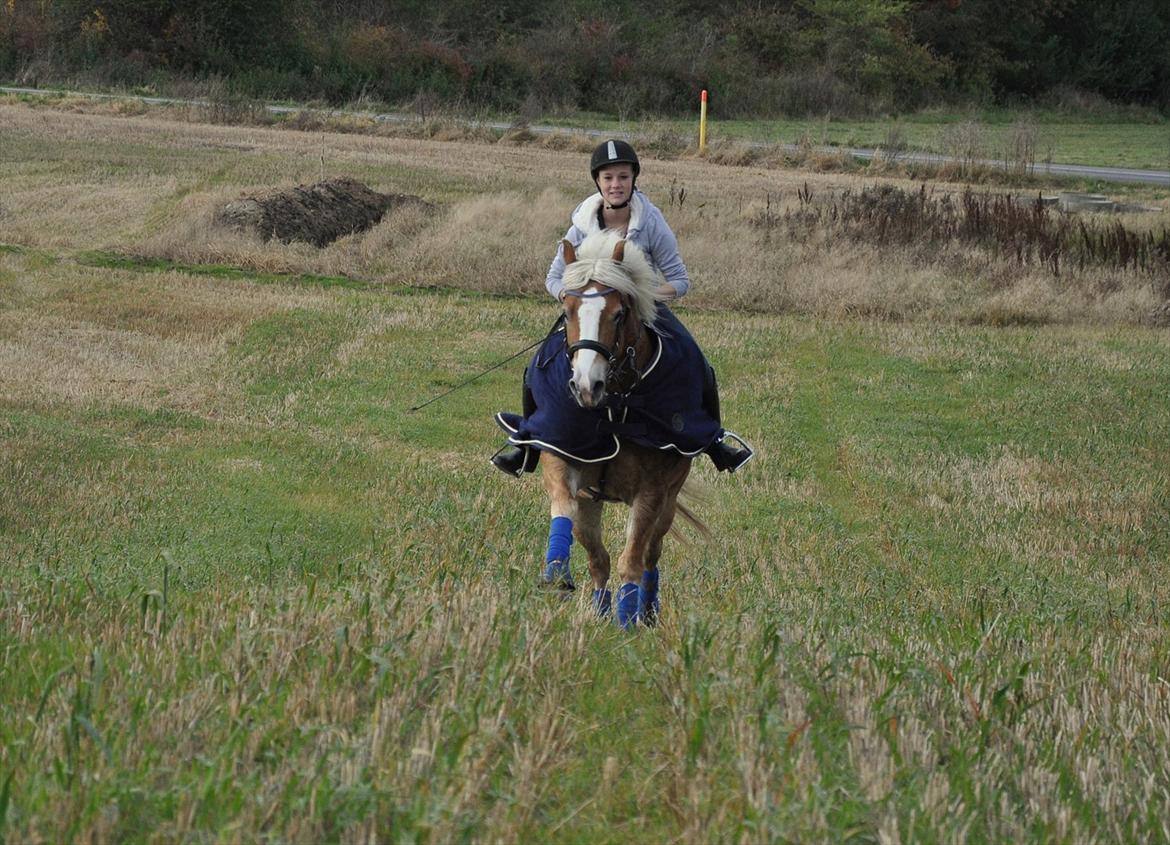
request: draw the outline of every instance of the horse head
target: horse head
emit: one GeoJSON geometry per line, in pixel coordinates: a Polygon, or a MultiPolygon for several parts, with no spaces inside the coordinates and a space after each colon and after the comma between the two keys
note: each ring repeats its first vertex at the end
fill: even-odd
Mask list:
{"type": "MultiPolygon", "coordinates": [[[[618,239],[608,260],[594,260],[590,276],[577,279],[584,285],[574,288],[566,287],[563,294],[567,346],[572,369],[569,390],[582,408],[596,408],[602,406],[612,380],[620,368],[633,366],[640,332],[640,318],[627,284],[620,283],[622,278],[629,282],[629,276],[622,267],[626,242],[618,239]]],[[[566,267],[572,266],[578,260],[572,245],[567,239],[563,244],[566,267]]]]}

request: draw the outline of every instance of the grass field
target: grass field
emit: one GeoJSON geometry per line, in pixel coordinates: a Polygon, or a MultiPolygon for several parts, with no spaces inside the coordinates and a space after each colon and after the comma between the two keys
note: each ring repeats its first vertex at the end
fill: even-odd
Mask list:
{"type": "Polygon", "coordinates": [[[719,370],[726,419],[761,455],[734,478],[696,464],[713,541],[683,536],[667,543],[662,625],[630,635],[590,618],[586,597],[560,604],[535,586],[549,524],[538,482],[506,480],[486,462],[499,441],[490,413],[518,403],[519,360],[417,414],[407,409],[536,339],[556,307],[541,294],[544,265],[580,188],[580,152],[281,132],[0,108],[0,566],[0,830],[10,842],[627,841],[1009,842],[1170,841],[1170,334],[1141,324],[1156,297],[1149,280],[1112,272],[1058,280],[957,250],[928,260],[841,243],[815,249],[745,225],[766,194],[848,187],[850,177],[718,167],[702,162],[648,162],[646,187],[661,205],[677,184],[691,197],[670,210],[696,281],[679,311],[719,370]],[[325,170],[444,203],[438,218],[397,217],[324,249],[252,243],[209,227],[207,210],[244,189],[316,179],[325,170]],[[987,315],[1010,304],[1033,318],[1000,328],[987,315]]]}
{"type": "MultiPolygon", "coordinates": [[[[991,109],[960,112],[936,110],[865,120],[825,116],[818,118],[724,119],[714,107],[709,114],[708,141],[714,147],[753,144],[768,150],[794,146],[810,150],[827,147],[876,149],[896,158],[909,151],[932,153],[967,161],[989,160],[1007,162],[1009,173],[1024,165],[1055,163],[1166,171],[1170,166],[1170,119],[1154,111],[1137,109],[1081,110],[1038,109],[1030,110],[991,109]]],[[[324,113],[292,112],[279,116],[264,114],[262,103],[225,97],[222,91],[200,92],[185,92],[184,98],[197,96],[210,105],[205,108],[146,106],[131,95],[121,99],[99,94],[97,99],[49,93],[41,95],[0,95],[0,102],[20,102],[31,106],[129,114],[152,112],[177,115],[195,112],[223,123],[231,118],[266,123],[284,121],[299,126],[316,123],[345,131],[408,131],[409,123],[376,124],[367,118],[338,116],[327,118],[324,113]]],[[[698,112],[686,119],[622,118],[600,113],[544,114],[540,115],[436,113],[419,116],[422,123],[466,124],[468,119],[480,123],[526,123],[575,130],[629,132],[636,139],[652,138],[672,147],[695,147],[698,139],[698,112]]],[[[343,110],[355,116],[392,113],[409,119],[411,112],[387,104],[362,101],[343,110]]],[[[1085,187],[1125,191],[1124,185],[1085,183],[1085,187]]],[[[292,102],[279,104],[291,109],[300,105],[292,102]]],[[[984,178],[994,179],[993,169],[984,178]]]]}
{"type": "MultiPolygon", "coordinates": [[[[1034,161],[1159,170],[1170,169],[1170,120],[1155,113],[1094,115],[1051,111],[922,112],[875,120],[848,120],[827,115],[820,119],[726,120],[711,110],[708,132],[711,143],[739,140],[765,144],[805,144],[888,149],[892,144],[904,149],[948,155],[1014,161],[1021,143],[1026,140],[1034,161]]],[[[617,121],[602,115],[584,115],[567,119],[547,118],[549,123],[592,128],[636,129],[642,133],[671,132],[697,136],[698,116],[691,120],[617,121]]]]}

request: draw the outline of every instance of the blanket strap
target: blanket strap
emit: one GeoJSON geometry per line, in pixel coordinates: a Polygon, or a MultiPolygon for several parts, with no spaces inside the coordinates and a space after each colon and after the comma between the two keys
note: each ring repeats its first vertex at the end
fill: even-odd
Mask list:
{"type": "Polygon", "coordinates": [[[582,492],[586,493],[592,500],[603,502],[618,502],[620,499],[610,496],[605,492],[605,488],[608,470],[611,462],[607,461],[602,464],[600,476],[597,485],[584,489],[582,492]]]}

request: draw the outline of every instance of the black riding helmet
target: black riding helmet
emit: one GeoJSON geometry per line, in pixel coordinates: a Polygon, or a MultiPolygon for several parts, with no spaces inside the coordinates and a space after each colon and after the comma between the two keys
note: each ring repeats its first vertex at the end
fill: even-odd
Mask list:
{"type": "Polygon", "coordinates": [[[632,166],[635,179],[639,175],[640,167],[638,156],[630,144],[622,140],[613,139],[604,142],[596,147],[591,156],[590,167],[592,179],[596,182],[600,169],[606,166],[614,164],[628,164],[632,166]]]}
{"type": "MultiPolygon", "coordinates": [[[[640,171],[640,163],[636,152],[628,142],[617,139],[611,139],[602,143],[595,148],[591,156],[590,165],[590,171],[594,182],[600,193],[600,187],[598,183],[598,174],[603,167],[616,164],[630,164],[633,172],[633,186],[636,190],[636,181],[640,171]]],[[[630,204],[628,199],[621,207],[630,204]]]]}

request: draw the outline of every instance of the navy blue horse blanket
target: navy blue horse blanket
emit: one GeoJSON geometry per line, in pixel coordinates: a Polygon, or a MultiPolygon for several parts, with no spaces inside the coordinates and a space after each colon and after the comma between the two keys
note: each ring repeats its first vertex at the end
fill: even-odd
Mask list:
{"type": "Polygon", "coordinates": [[[537,408],[529,417],[506,413],[496,414],[496,421],[508,434],[509,443],[550,451],[571,460],[588,463],[606,461],[618,455],[624,439],[653,449],[672,450],[687,456],[699,455],[724,433],[719,422],[703,407],[702,396],[708,365],[695,340],[669,309],[660,304],[651,335],[657,346],[639,384],[629,395],[609,395],[601,409],[581,409],[569,391],[571,372],[563,327],[551,333],[533,358],[525,374],[537,408]]]}

